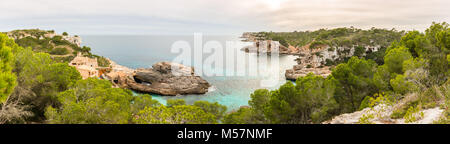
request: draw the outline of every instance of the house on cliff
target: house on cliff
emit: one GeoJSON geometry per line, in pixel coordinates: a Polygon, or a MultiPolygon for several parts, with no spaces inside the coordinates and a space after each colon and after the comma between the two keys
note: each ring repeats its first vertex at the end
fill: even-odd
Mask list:
{"type": "Polygon", "coordinates": [[[97,69],[98,67],[97,59],[95,58],[91,58],[82,56],[80,52],[69,64],[71,66],[75,67],[80,73],[83,79],[85,79],[91,77],[98,77],[99,75],[99,73],[97,69]]]}

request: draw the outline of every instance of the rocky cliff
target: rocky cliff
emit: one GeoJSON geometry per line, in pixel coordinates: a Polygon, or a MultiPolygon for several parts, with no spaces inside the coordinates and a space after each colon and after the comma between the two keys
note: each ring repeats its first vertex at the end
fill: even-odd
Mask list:
{"type": "Polygon", "coordinates": [[[270,47],[279,44],[279,53],[300,56],[297,60],[298,64],[291,69],[288,69],[285,74],[287,79],[294,80],[309,73],[312,73],[326,77],[331,73],[330,67],[331,68],[353,56],[363,57],[367,56],[375,60],[380,60],[374,55],[367,55],[387,47],[394,41],[398,41],[404,32],[395,30],[377,29],[373,28],[369,30],[356,29],[352,27],[350,28],[322,29],[317,31],[289,32],[249,32],[243,33],[242,38],[246,41],[254,42],[253,46],[246,47],[241,50],[248,52],[267,52],[269,53],[273,51],[270,47]]]}
{"type": "MultiPolygon", "coordinates": [[[[309,44],[298,49],[298,53],[299,57],[297,60],[298,64],[292,67],[294,68],[286,70],[285,77],[290,80],[295,80],[299,77],[304,76],[309,73],[312,73],[326,77],[331,74],[331,69],[335,61],[342,61],[347,58],[354,56],[356,46],[346,47],[337,47],[333,48],[328,45],[323,45],[319,47],[314,49],[312,49],[309,44]]],[[[375,52],[379,50],[381,46],[365,46],[363,52],[361,56],[365,56],[367,52],[375,52]]]]}
{"type": "Polygon", "coordinates": [[[287,47],[286,47],[282,45],[277,41],[267,40],[255,40],[253,44],[253,45],[242,48],[241,50],[246,52],[249,53],[266,53],[271,54],[269,53],[287,54],[294,54],[295,52],[287,47]]]}
{"type": "Polygon", "coordinates": [[[15,40],[24,38],[29,37],[37,39],[52,38],[56,36],[61,36],[62,39],[68,41],[73,44],[77,45],[79,48],[81,45],[81,37],[77,36],[63,35],[56,34],[54,31],[50,30],[48,31],[36,29],[31,29],[27,30],[18,30],[7,32],[5,33],[9,36],[8,37],[15,39],[15,40]]]}
{"type": "Polygon", "coordinates": [[[124,88],[128,88],[133,90],[147,93],[151,93],[170,96],[189,94],[203,94],[207,92],[210,85],[207,81],[198,76],[194,74],[194,69],[190,67],[179,64],[168,62],[160,62],[153,65],[152,68],[142,68],[135,70],[131,73],[129,71],[115,70],[113,69],[114,72],[107,74],[108,79],[109,79],[118,86],[124,88]]]}

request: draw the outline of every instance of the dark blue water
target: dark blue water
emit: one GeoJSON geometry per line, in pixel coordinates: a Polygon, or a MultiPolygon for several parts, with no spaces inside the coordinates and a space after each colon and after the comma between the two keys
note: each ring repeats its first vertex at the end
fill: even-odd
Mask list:
{"type": "MultiPolygon", "coordinates": [[[[91,47],[93,53],[99,55],[107,57],[119,64],[132,68],[145,68],[150,67],[155,63],[162,61],[173,61],[179,54],[170,52],[173,43],[180,40],[189,42],[193,48],[193,44],[194,36],[119,36],[82,36],[82,45],[91,47]]],[[[267,87],[261,86],[261,80],[267,79],[267,76],[250,76],[249,67],[257,67],[261,56],[254,54],[248,54],[242,51],[237,51],[249,58],[258,59],[257,63],[251,63],[243,61],[238,61],[234,63],[244,62],[246,66],[244,69],[228,68],[220,68],[225,71],[246,71],[246,76],[203,76],[212,86],[209,92],[203,95],[164,96],[152,94],[153,98],[165,104],[167,99],[185,99],[189,105],[198,100],[204,100],[212,102],[217,102],[227,106],[229,110],[237,109],[241,106],[248,105],[248,100],[250,100],[250,95],[254,90],[262,88],[271,89],[277,88],[282,84],[286,82],[284,75],[285,70],[292,67],[295,63],[295,56],[279,56],[279,65],[268,64],[266,68],[271,69],[279,68],[278,74],[280,78],[274,86],[267,87]]],[[[217,41],[222,44],[225,49],[226,46],[225,41],[231,41],[239,44],[233,47],[233,49],[240,49],[244,46],[252,44],[247,42],[240,42],[239,36],[203,36],[203,43],[210,41],[217,41]]],[[[204,59],[210,55],[203,54],[204,59]]],[[[213,71],[209,69],[204,69],[204,71],[213,71]]]]}

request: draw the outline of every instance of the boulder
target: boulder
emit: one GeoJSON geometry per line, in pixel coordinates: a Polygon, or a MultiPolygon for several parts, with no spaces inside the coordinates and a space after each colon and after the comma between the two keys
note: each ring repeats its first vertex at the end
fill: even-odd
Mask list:
{"type": "Polygon", "coordinates": [[[297,78],[306,76],[307,74],[312,73],[316,75],[320,75],[321,76],[326,77],[331,74],[330,68],[325,66],[326,67],[318,68],[307,68],[302,65],[296,65],[291,69],[286,70],[285,75],[286,79],[290,80],[294,80],[294,82],[297,78]]]}
{"type": "Polygon", "coordinates": [[[152,68],[138,69],[132,74],[132,79],[131,83],[128,79],[127,84],[128,88],[141,92],[152,93],[163,95],[167,95],[171,96],[189,94],[203,94],[207,92],[210,85],[207,81],[198,76],[194,74],[194,68],[190,67],[179,64],[168,62],[160,62],[153,65],[152,68]]]}

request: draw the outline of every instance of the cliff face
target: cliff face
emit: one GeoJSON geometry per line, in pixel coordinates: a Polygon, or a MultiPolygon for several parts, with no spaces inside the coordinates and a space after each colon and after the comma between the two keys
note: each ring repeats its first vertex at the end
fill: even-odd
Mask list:
{"type": "MultiPolygon", "coordinates": [[[[295,80],[297,78],[311,72],[325,77],[331,73],[330,68],[344,61],[353,56],[364,57],[370,58],[378,62],[380,62],[376,54],[367,56],[367,54],[378,51],[382,48],[386,48],[394,41],[399,41],[402,35],[404,35],[404,31],[400,31],[374,28],[366,30],[351,27],[349,28],[321,29],[314,31],[275,32],[249,32],[243,33],[242,38],[246,41],[254,42],[258,46],[257,44],[265,41],[270,42],[275,42],[280,44],[280,53],[300,56],[297,60],[298,64],[291,69],[287,70],[285,74],[287,79],[295,80]]],[[[262,48],[243,48],[244,51],[250,52],[259,50],[262,48]]]]}
{"type": "Polygon", "coordinates": [[[253,44],[253,45],[242,48],[241,50],[246,52],[249,53],[272,53],[272,52],[280,54],[292,54],[296,53],[290,49],[289,48],[282,45],[277,41],[267,40],[255,40],[253,44]],[[276,49],[277,48],[279,49],[276,49]]]}
{"type": "MultiPolygon", "coordinates": [[[[285,77],[290,80],[295,80],[299,77],[305,76],[309,73],[312,73],[326,77],[332,73],[330,69],[332,64],[329,64],[335,61],[340,61],[346,58],[348,58],[354,55],[356,46],[348,47],[341,47],[333,48],[327,45],[323,45],[322,47],[315,49],[311,49],[309,44],[299,49],[298,55],[301,56],[297,59],[298,65],[296,65],[291,69],[286,70],[285,77]]],[[[375,52],[379,50],[381,46],[364,46],[364,52],[362,56],[365,56],[367,52],[375,52]]]]}
{"type": "MultiPolygon", "coordinates": [[[[252,41],[254,42],[252,46],[248,46],[241,49],[246,52],[253,53],[269,53],[273,52],[273,48],[278,46],[280,48],[276,51],[280,54],[294,55],[298,55],[299,57],[297,60],[298,64],[291,69],[286,70],[285,75],[286,79],[295,80],[299,77],[305,76],[309,73],[312,73],[326,77],[332,73],[330,69],[334,61],[341,61],[354,55],[357,45],[349,46],[351,47],[345,46],[331,47],[328,45],[321,45],[311,48],[311,43],[301,47],[295,47],[290,45],[286,47],[282,45],[277,41],[271,40],[259,40],[263,38],[255,33],[244,33],[242,38],[245,38],[245,41],[252,41]]],[[[363,52],[361,56],[365,56],[367,52],[376,52],[381,48],[380,44],[375,46],[363,46],[363,52]]]]}

